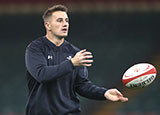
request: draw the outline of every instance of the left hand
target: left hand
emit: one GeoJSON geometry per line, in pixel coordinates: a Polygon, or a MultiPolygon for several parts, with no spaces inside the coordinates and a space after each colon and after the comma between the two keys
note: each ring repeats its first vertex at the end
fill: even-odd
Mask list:
{"type": "Polygon", "coordinates": [[[120,92],[116,89],[110,89],[106,91],[104,95],[106,98],[107,99],[113,101],[118,101],[121,100],[119,101],[124,102],[128,101],[128,98],[126,97],[122,97],[124,96],[120,93],[122,92],[120,92]]]}

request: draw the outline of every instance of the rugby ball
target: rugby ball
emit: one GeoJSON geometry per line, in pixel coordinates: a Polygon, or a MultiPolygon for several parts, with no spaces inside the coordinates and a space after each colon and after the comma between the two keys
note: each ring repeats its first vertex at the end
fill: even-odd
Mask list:
{"type": "Polygon", "coordinates": [[[125,86],[129,88],[141,88],[145,87],[149,85],[155,80],[157,73],[156,68],[152,65],[148,63],[138,63],[140,64],[136,64],[130,67],[124,74],[122,78],[122,81],[125,86]]]}

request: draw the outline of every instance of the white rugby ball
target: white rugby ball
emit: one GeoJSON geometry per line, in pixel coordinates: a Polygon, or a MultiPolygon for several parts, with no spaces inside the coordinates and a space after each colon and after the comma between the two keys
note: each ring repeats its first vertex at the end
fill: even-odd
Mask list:
{"type": "Polygon", "coordinates": [[[148,63],[138,63],[140,64],[136,64],[130,67],[124,74],[122,78],[122,81],[125,86],[129,88],[141,88],[145,87],[149,85],[153,82],[156,77],[157,73],[156,68],[152,65],[148,63]]]}

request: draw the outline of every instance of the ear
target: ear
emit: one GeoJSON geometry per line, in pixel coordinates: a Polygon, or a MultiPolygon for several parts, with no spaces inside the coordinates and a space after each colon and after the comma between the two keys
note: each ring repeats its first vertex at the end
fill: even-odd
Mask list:
{"type": "Polygon", "coordinates": [[[49,32],[51,29],[51,27],[49,22],[44,22],[45,27],[49,32]]]}

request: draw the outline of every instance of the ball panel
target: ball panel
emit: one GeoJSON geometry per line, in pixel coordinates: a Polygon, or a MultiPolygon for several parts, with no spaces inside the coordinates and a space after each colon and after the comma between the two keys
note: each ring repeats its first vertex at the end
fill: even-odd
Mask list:
{"type": "MultiPolygon", "coordinates": [[[[144,76],[150,74],[156,74],[157,73],[155,68],[153,68],[148,71],[140,75],[136,76],[134,76],[131,78],[126,79],[124,76],[122,79],[122,81],[125,86],[128,82],[129,82],[133,80],[142,76],[144,76]]],[[[124,75],[125,77],[125,74],[124,75]]]]}
{"type": "Polygon", "coordinates": [[[151,84],[154,80],[156,76],[156,74],[147,74],[149,75],[145,75],[137,78],[127,83],[126,86],[130,88],[142,88],[147,86],[151,84]]]}
{"type": "Polygon", "coordinates": [[[157,72],[155,67],[153,65],[146,63],[139,63],[141,64],[137,64],[129,68],[124,74],[122,78],[122,81],[125,86],[129,88],[140,88],[145,87],[149,85],[153,82],[156,77],[157,72]]]}
{"type": "Polygon", "coordinates": [[[142,64],[137,64],[129,68],[125,73],[123,77],[123,79],[128,79],[142,74],[145,73],[151,69],[155,67],[150,64],[144,63],[140,63],[142,64]]]}

